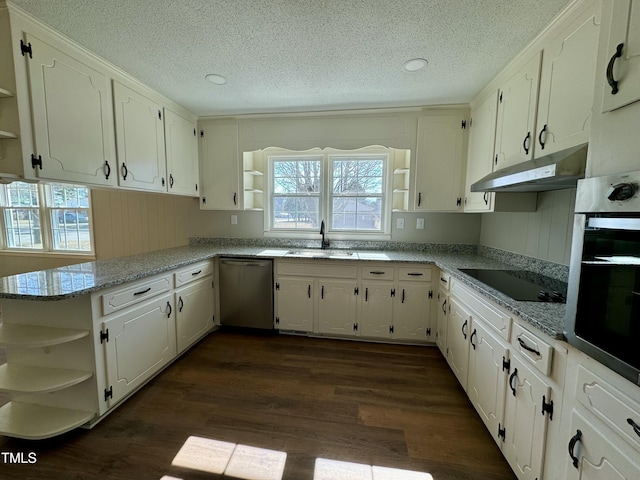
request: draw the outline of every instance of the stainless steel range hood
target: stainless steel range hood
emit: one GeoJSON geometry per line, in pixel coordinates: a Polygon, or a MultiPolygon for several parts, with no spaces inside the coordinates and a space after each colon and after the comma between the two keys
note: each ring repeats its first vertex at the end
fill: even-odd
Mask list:
{"type": "Polygon", "coordinates": [[[571,188],[575,188],[579,179],[584,178],[588,144],[582,144],[580,146],[554,153],[547,156],[505,168],[490,174],[470,186],[471,192],[538,192],[571,188]]]}

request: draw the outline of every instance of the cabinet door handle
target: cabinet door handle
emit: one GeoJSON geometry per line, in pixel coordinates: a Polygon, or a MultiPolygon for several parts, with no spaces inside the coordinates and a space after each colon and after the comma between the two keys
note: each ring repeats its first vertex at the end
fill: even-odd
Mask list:
{"type": "Polygon", "coordinates": [[[144,294],[150,291],[151,289],[151,287],[148,287],[147,289],[133,293],[135,294],[132,295],[136,296],[144,294]]]}
{"type": "Polygon", "coordinates": [[[183,306],[184,308],[184,303],[180,295],[179,300],[179,312],[182,312],[183,306]]]}
{"type": "Polygon", "coordinates": [[[629,418],[628,417],[627,422],[630,426],[631,425],[635,433],[639,436],[640,436],[640,426],[636,423],[635,423],[633,419],[629,418]]]}
{"type": "Polygon", "coordinates": [[[488,206],[489,200],[489,192],[485,192],[483,198],[486,206],[487,204],[488,206]]]}
{"type": "Polygon", "coordinates": [[[509,387],[511,388],[513,396],[515,397],[516,395],[516,390],[515,385],[512,384],[513,380],[517,378],[517,372],[518,374],[517,368],[514,368],[514,370],[512,374],[510,375],[509,380],[509,387]]]}
{"type": "Polygon", "coordinates": [[[233,200],[234,205],[237,205],[237,193],[235,192],[234,191],[233,200]]]}
{"type": "Polygon", "coordinates": [[[446,315],[447,311],[446,313],[446,310],[447,301],[446,298],[442,305],[442,309],[444,314],[446,315]]]}
{"type": "Polygon", "coordinates": [[[539,356],[541,355],[539,351],[534,348],[528,346],[522,339],[523,338],[517,338],[518,342],[523,349],[535,354],[535,355],[539,356]]]}
{"type": "Polygon", "coordinates": [[[446,279],[442,277],[441,276],[440,281],[446,284],[448,283],[447,279],[446,279]]]}
{"type": "Polygon", "coordinates": [[[308,298],[311,298],[311,286],[309,283],[308,288],[308,298]]]}
{"type": "Polygon", "coordinates": [[[568,448],[569,454],[572,461],[573,466],[577,469],[579,468],[579,459],[575,456],[574,451],[576,443],[581,440],[582,432],[578,429],[575,435],[571,439],[569,443],[568,448]]]}
{"type": "Polygon", "coordinates": [[[417,273],[419,272],[413,273],[415,272],[410,272],[406,274],[409,276],[423,276],[423,273],[417,273]]]}
{"type": "Polygon", "coordinates": [[[477,332],[475,328],[472,333],[470,338],[470,342],[474,350],[476,349],[476,344],[474,344],[473,340],[474,336],[477,336],[477,332]]]}
{"type": "Polygon", "coordinates": [[[421,192],[418,192],[418,207],[421,206],[421,192]]]}
{"type": "Polygon", "coordinates": [[[402,303],[404,303],[405,299],[405,290],[403,287],[402,292],[401,304],[402,303]]]}
{"type": "Polygon", "coordinates": [[[321,289],[321,299],[324,299],[324,286],[322,286],[321,289]]]}
{"type": "Polygon", "coordinates": [[[105,175],[105,179],[107,179],[108,180],[111,173],[111,168],[108,161],[105,161],[105,168],[106,170],[105,175]]]}
{"type": "Polygon", "coordinates": [[[469,321],[465,320],[462,326],[461,330],[465,340],[466,340],[467,336],[467,332],[466,334],[465,329],[467,326],[468,322],[469,321]]]}
{"type": "Polygon", "coordinates": [[[169,181],[169,185],[171,189],[173,186],[174,180],[172,174],[170,174],[169,181]]]}
{"type": "Polygon", "coordinates": [[[531,134],[530,130],[523,141],[523,148],[525,152],[525,156],[529,154],[529,148],[528,144],[530,143],[531,134]]]}
{"type": "Polygon", "coordinates": [[[199,270],[195,272],[192,272],[191,274],[192,276],[196,276],[200,274],[202,271],[203,270],[199,270]]]}
{"type": "Polygon", "coordinates": [[[368,301],[368,288],[365,288],[365,301],[368,301]]]}
{"type": "Polygon", "coordinates": [[[383,271],[370,271],[370,274],[377,275],[382,275],[386,273],[383,271]]]}
{"type": "Polygon", "coordinates": [[[168,310],[167,317],[170,318],[172,313],[172,308],[170,302],[167,302],[167,306],[168,310]]]}
{"type": "Polygon", "coordinates": [[[125,163],[123,163],[121,168],[121,172],[123,176],[123,180],[127,180],[126,179],[128,175],[128,169],[125,163]]]}
{"type": "Polygon", "coordinates": [[[609,86],[612,88],[611,93],[613,95],[617,94],[619,90],[618,87],[618,81],[614,79],[613,70],[616,60],[622,56],[622,50],[624,46],[624,43],[619,43],[616,48],[616,51],[611,58],[607,66],[606,75],[609,86]]]}
{"type": "Polygon", "coordinates": [[[547,142],[543,142],[542,137],[545,132],[546,132],[547,128],[547,124],[545,124],[543,128],[540,132],[538,138],[539,143],[541,147],[541,150],[544,150],[545,144],[547,142]]]}

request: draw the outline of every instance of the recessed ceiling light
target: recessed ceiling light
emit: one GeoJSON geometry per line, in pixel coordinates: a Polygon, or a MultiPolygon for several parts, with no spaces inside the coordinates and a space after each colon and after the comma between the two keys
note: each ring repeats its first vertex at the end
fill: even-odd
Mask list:
{"type": "Polygon", "coordinates": [[[209,74],[205,76],[205,80],[218,85],[222,85],[226,84],[227,81],[225,77],[221,75],[215,74],[209,74]]]}
{"type": "Polygon", "coordinates": [[[426,59],[422,58],[415,58],[406,62],[403,66],[404,70],[408,72],[414,72],[419,70],[427,66],[428,62],[426,59]]]}

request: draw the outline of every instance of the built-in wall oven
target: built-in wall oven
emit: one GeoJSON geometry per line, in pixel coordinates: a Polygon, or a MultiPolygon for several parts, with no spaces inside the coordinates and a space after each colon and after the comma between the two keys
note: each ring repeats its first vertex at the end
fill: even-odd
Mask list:
{"type": "Polygon", "coordinates": [[[578,182],[565,326],[565,332],[568,342],[636,384],[640,385],[640,171],[617,176],[588,178],[578,182]]]}

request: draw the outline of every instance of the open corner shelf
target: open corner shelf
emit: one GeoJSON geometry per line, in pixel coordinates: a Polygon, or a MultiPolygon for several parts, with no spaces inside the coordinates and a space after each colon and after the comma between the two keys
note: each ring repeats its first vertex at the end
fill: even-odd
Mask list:
{"type": "Polygon", "coordinates": [[[13,97],[14,95],[14,93],[8,90],[1,87],[0,88],[0,98],[4,98],[13,97]]]}
{"type": "Polygon", "coordinates": [[[0,130],[0,139],[14,139],[18,138],[18,135],[14,133],[6,131],[0,130]]]}
{"type": "Polygon", "coordinates": [[[85,411],[31,404],[11,401],[0,408],[0,434],[12,437],[33,440],[46,439],[64,433],[87,423],[94,417],[96,413],[85,411]]]}
{"type": "Polygon", "coordinates": [[[89,331],[87,330],[47,327],[31,325],[3,324],[0,327],[0,346],[15,346],[31,348],[39,348],[61,344],[69,342],[85,337],[89,335],[89,331]]]}
{"type": "Polygon", "coordinates": [[[10,392],[31,393],[48,393],[66,388],[82,382],[92,377],[92,372],[78,370],[44,367],[39,367],[9,363],[0,366],[0,391],[10,392]]]}

